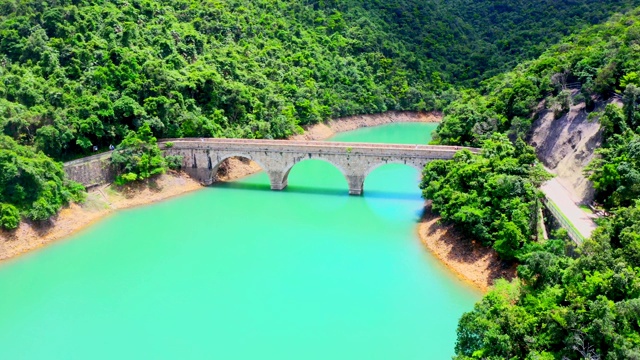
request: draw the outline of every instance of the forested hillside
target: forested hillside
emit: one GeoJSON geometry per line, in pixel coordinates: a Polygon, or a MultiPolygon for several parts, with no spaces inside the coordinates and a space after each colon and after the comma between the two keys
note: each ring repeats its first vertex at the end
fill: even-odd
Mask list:
{"type": "Polygon", "coordinates": [[[434,162],[425,169],[422,189],[445,220],[455,223],[487,246],[492,246],[507,261],[520,261],[519,280],[500,284],[459,321],[457,351],[459,359],[640,359],[640,201],[640,11],[640,0],[595,1],[435,0],[301,0],[281,1],[259,0],[4,0],[0,6],[0,228],[15,229],[21,217],[44,221],[69,201],[82,200],[82,187],[66,180],[60,164],[55,162],[88,154],[95,145],[101,150],[116,144],[124,156],[114,159],[125,173],[119,180],[146,178],[163,171],[166,164],[155,147],[155,137],[214,136],[281,139],[300,130],[300,126],[340,116],[396,110],[444,110],[446,116],[437,131],[435,143],[484,147],[480,156],[461,151],[452,162],[434,162]],[[562,240],[537,241],[538,185],[545,177],[525,139],[538,106],[545,106],[560,117],[574,102],[584,102],[593,120],[602,123],[604,140],[599,158],[588,168],[599,198],[612,213],[590,240],[568,257],[562,240]],[[595,106],[610,101],[604,109],[595,106]]]}
{"type": "MultiPolygon", "coordinates": [[[[154,137],[214,136],[218,137],[283,138],[299,131],[300,126],[346,115],[383,112],[389,110],[440,110],[452,100],[458,86],[470,86],[522,59],[531,58],[564,35],[640,4],[640,0],[618,0],[601,3],[595,0],[547,1],[395,0],[391,1],[143,0],[8,0],[0,2],[0,129],[18,143],[58,160],[72,159],[117,144],[147,123],[154,137]]],[[[10,186],[0,188],[0,204],[11,204],[27,216],[32,205],[15,203],[10,186]]],[[[58,187],[70,191],[77,186],[62,179],[54,180],[58,187]]],[[[9,154],[1,159],[17,159],[13,145],[0,150],[9,154]]],[[[6,183],[22,184],[19,171],[6,183]]],[[[50,194],[52,209],[57,210],[62,203],[50,194]]]]}
{"type": "Polygon", "coordinates": [[[366,9],[368,15],[379,18],[389,26],[389,32],[401,39],[409,51],[430,64],[432,69],[436,69],[449,83],[475,85],[478,81],[509,70],[523,60],[537,57],[549,47],[556,44],[561,38],[588,26],[605,21],[615,12],[624,12],[640,4],[636,0],[614,1],[582,0],[570,1],[535,0],[531,1],[506,1],[450,0],[446,1],[422,0],[389,1],[381,0],[367,1],[336,0],[315,2],[327,10],[336,8],[352,19],[352,14],[359,14],[359,8],[366,9]]]}
{"type": "Polygon", "coordinates": [[[463,91],[445,110],[446,116],[437,131],[436,143],[484,146],[482,155],[458,155],[452,164],[445,165],[452,170],[439,175],[430,164],[424,171],[424,195],[440,207],[443,218],[461,226],[472,236],[495,248],[504,260],[519,260],[518,279],[510,283],[502,282],[460,320],[456,350],[458,359],[640,359],[640,257],[640,201],[640,162],[638,154],[640,115],[640,9],[624,16],[615,16],[607,23],[591,27],[564,39],[535,60],[521,63],[512,71],[487,80],[477,89],[463,91]],[[538,213],[526,186],[519,186],[535,179],[521,169],[522,159],[530,150],[523,146],[508,149],[511,143],[522,144],[538,108],[547,107],[559,118],[576,103],[584,103],[592,121],[599,121],[603,130],[603,147],[588,169],[599,198],[612,213],[586,242],[574,252],[566,252],[563,240],[535,241],[535,222],[538,213]],[[495,151],[498,136],[509,137],[501,151],[495,151]],[[509,183],[515,190],[494,179],[513,177],[509,183]],[[505,242],[513,251],[504,252],[505,242]],[[481,182],[482,176],[488,176],[490,180],[481,182]]]}
{"type": "Polygon", "coordinates": [[[127,132],[149,122],[156,137],[209,136],[282,138],[295,132],[298,126],[344,115],[381,112],[394,109],[415,110],[439,109],[447,101],[439,97],[450,85],[482,78],[485,74],[499,71],[521,59],[537,55],[561,36],[577,28],[606,19],[612,12],[628,9],[633,0],[601,2],[582,0],[569,3],[552,1],[503,2],[493,1],[319,1],[263,1],[65,0],[46,2],[9,0],[0,6],[0,110],[3,132],[60,160],[88,152],[95,145],[101,148],[120,142],[127,132]]]}

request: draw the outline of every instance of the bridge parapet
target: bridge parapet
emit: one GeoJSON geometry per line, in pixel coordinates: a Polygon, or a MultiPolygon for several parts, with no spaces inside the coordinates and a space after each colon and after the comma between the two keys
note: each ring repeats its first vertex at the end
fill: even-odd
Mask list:
{"type": "Polygon", "coordinates": [[[274,151],[278,149],[285,151],[303,151],[307,149],[330,152],[333,151],[343,151],[348,149],[350,153],[357,154],[372,154],[376,155],[383,151],[387,153],[410,154],[424,155],[429,152],[436,154],[447,154],[439,156],[451,156],[461,150],[466,149],[474,153],[479,153],[480,149],[468,147],[439,145],[365,143],[357,142],[342,142],[308,141],[272,140],[223,139],[213,138],[179,138],[177,139],[163,139],[159,141],[159,145],[163,146],[168,142],[173,143],[173,148],[189,148],[208,149],[231,148],[251,149],[252,150],[261,148],[268,151],[274,151]]]}

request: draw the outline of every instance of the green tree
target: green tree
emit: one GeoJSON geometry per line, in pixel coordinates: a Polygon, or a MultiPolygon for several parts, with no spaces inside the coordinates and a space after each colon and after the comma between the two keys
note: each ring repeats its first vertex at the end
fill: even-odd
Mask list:
{"type": "Polygon", "coordinates": [[[465,150],[458,152],[452,161],[435,161],[428,164],[423,171],[423,178],[420,186],[423,191],[423,197],[432,200],[432,209],[441,215],[444,220],[453,222],[472,238],[481,241],[484,245],[493,247],[503,259],[511,261],[517,258],[536,235],[537,216],[540,205],[537,187],[548,177],[540,165],[534,165],[530,147],[521,145],[514,146],[505,135],[495,134],[483,142],[481,154],[477,155],[465,150]]]}
{"type": "Polygon", "coordinates": [[[0,204],[0,227],[5,229],[10,230],[17,228],[20,222],[20,214],[17,208],[10,204],[0,204]]]}
{"type": "Polygon", "coordinates": [[[17,144],[14,140],[4,135],[0,135],[0,227],[7,229],[13,229],[17,227],[21,216],[38,221],[46,220],[55,215],[61,207],[72,201],[79,202],[83,201],[85,196],[84,189],[81,185],[68,180],[61,164],[52,160],[41,152],[36,152],[31,148],[17,144]]]}
{"type": "Polygon", "coordinates": [[[136,131],[138,132],[130,131],[125,138],[116,148],[111,157],[113,164],[118,168],[119,172],[116,178],[116,183],[120,185],[130,182],[144,180],[156,175],[166,172],[166,164],[148,123],[146,123],[136,131]]]}

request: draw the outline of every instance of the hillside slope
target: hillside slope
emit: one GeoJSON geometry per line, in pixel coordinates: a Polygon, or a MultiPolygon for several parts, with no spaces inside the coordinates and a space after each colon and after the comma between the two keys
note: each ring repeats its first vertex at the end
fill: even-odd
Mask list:
{"type": "Polygon", "coordinates": [[[594,0],[554,1],[448,1],[424,0],[365,1],[347,0],[317,1],[175,0],[61,0],[53,2],[6,0],[0,7],[0,124],[4,132],[23,144],[34,145],[56,159],[66,159],[120,142],[128,130],[149,122],[156,137],[211,136],[262,138],[284,138],[298,131],[298,126],[344,116],[393,110],[438,110],[450,99],[450,85],[478,80],[517,61],[538,55],[546,46],[571,31],[606,19],[612,12],[628,10],[640,0],[615,0],[602,3],[594,0]]]}
{"type": "Polygon", "coordinates": [[[634,133],[640,123],[637,119],[640,81],[640,10],[636,10],[624,16],[617,15],[604,24],[594,26],[564,39],[535,60],[524,62],[511,71],[485,81],[480,89],[463,91],[444,111],[445,116],[435,135],[435,143],[477,146],[496,132],[506,133],[512,138],[528,139],[536,148],[540,159],[559,176],[578,202],[587,202],[595,196],[601,202],[615,193],[619,194],[607,206],[631,204],[634,194],[640,194],[635,187],[638,176],[633,164],[626,163],[623,147],[635,137],[634,133]],[[610,149],[598,150],[601,155],[610,156],[610,160],[601,161],[594,154],[600,145],[610,149]],[[605,164],[614,160],[624,166],[617,168],[605,164]],[[587,178],[594,183],[595,194],[587,178]],[[614,102],[618,105],[607,105],[614,102]]]}
{"type": "MultiPolygon", "coordinates": [[[[640,155],[640,8],[629,14],[614,16],[604,24],[591,27],[564,39],[535,60],[521,63],[511,71],[484,82],[481,89],[464,91],[444,111],[445,115],[434,141],[443,144],[484,145],[483,155],[458,157],[451,168],[459,167],[463,171],[438,173],[428,167],[423,174],[430,177],[429,188],[441,186],[445,191],[424,194],[448,205],[441,214],[455,225],[475,230],[481,226],[488,229],[494,244],[512,239],[521,232],[495,231],[506,221],[519,217],[526,219],[523,224],[535,224],[538,219],[537,200],[522,208],[514,199],[523,192],[516,181],[479,184],[478,163],[497,164],[495,171],[508,176],[515,171],[522,171],[522,159],[533,150],[523,142],[528,138],[537,149],[537,156],[557,173],[559,178],[577,190],[575,196],[590,198],[589,180],[593,185],[595,198],[613,215],[600,219],[598,228],[591,232],[593,226],[577,230],[592,234],[575,250],[563,232],[552,233],[550,240],[540,241],[534,234],[517,243],[518,279],[509,282],[501,281],[459,321],[455,360],[488,359],[640,359],[640,304],[637,299],[640,294],[640,155]],[[483,193],[504,188],[506,183],[514,187],[511,191],[493,192],[484,204],[483,193]],[[507,141],[501,144],[495,140],[507,137],[507,141]],[[505,157],[505,148],[512,152],[505,157]]],[[[558,206],[570,222],[586,214],[579,209],[558,206]]],[[[551,190],[561,194],[564,190],[556,182],[551,190]]],[[[535,168],[535,157],[527,158],[529,168],[535,168]]]]}
{"type": "Polygon", "coordinates": [[[553,110],[543,110],[537,115],[537,119],[533,122],[531,132],[528,137],[528,141],[536,150],[538,157],[569,193],[575,203],[582,204],[588,204],[594,199],[595,191],[584,170],[594,158],[595,151],[602,144],[602,136],[600,123],[594,119],[589,119],[585,104],[581,103],[571,106],[569,111],[558,119],[554,118],[553,110]]]}

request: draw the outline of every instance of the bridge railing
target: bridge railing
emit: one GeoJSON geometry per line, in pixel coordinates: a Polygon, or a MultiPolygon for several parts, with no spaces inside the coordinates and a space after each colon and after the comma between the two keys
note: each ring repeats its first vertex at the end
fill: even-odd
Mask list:
{"type": "Polygon", "coordinates": [[[106,151],[108,152],[103,152],[98,154],[84,157],[66,162],[64,162],[64,166],[71,166],[86,163],[91,161],[100,160],[106,159],[111,157],[113,151],[106,151]]]}
{"type": "Polygon", "coordinates": [[[282,140],[269,140],[259,139],[255,140],[241,139],[207,138],[179,138],[175,139],[163,139],[158,142],[163,145],[171,141],[174,145],[183,145],[192,146],[203,145],[207,146],[214,145],[235,145],[258,146],[282,146],[289,147],[322,148],[349,149],[353,150],[364,149],[378,149],[401,150],[411,151],[414,150],[428,151],[449,152],[455,152],[466,149],[474,153],[479,153],[481,149],[458,146],[436,145],[404,144],[393,144],[373,143],[351,142],[304,141],[282,140]]]}
{"type": "Polygon", "coordinates": [[[546,197],[543,198],[543,203],[549,211],[558,222],[562,228],[566,229],[569,238],[579,245],[586,239],[580,232],[562,212],[558,206],[550,199],[546,197]]]}

